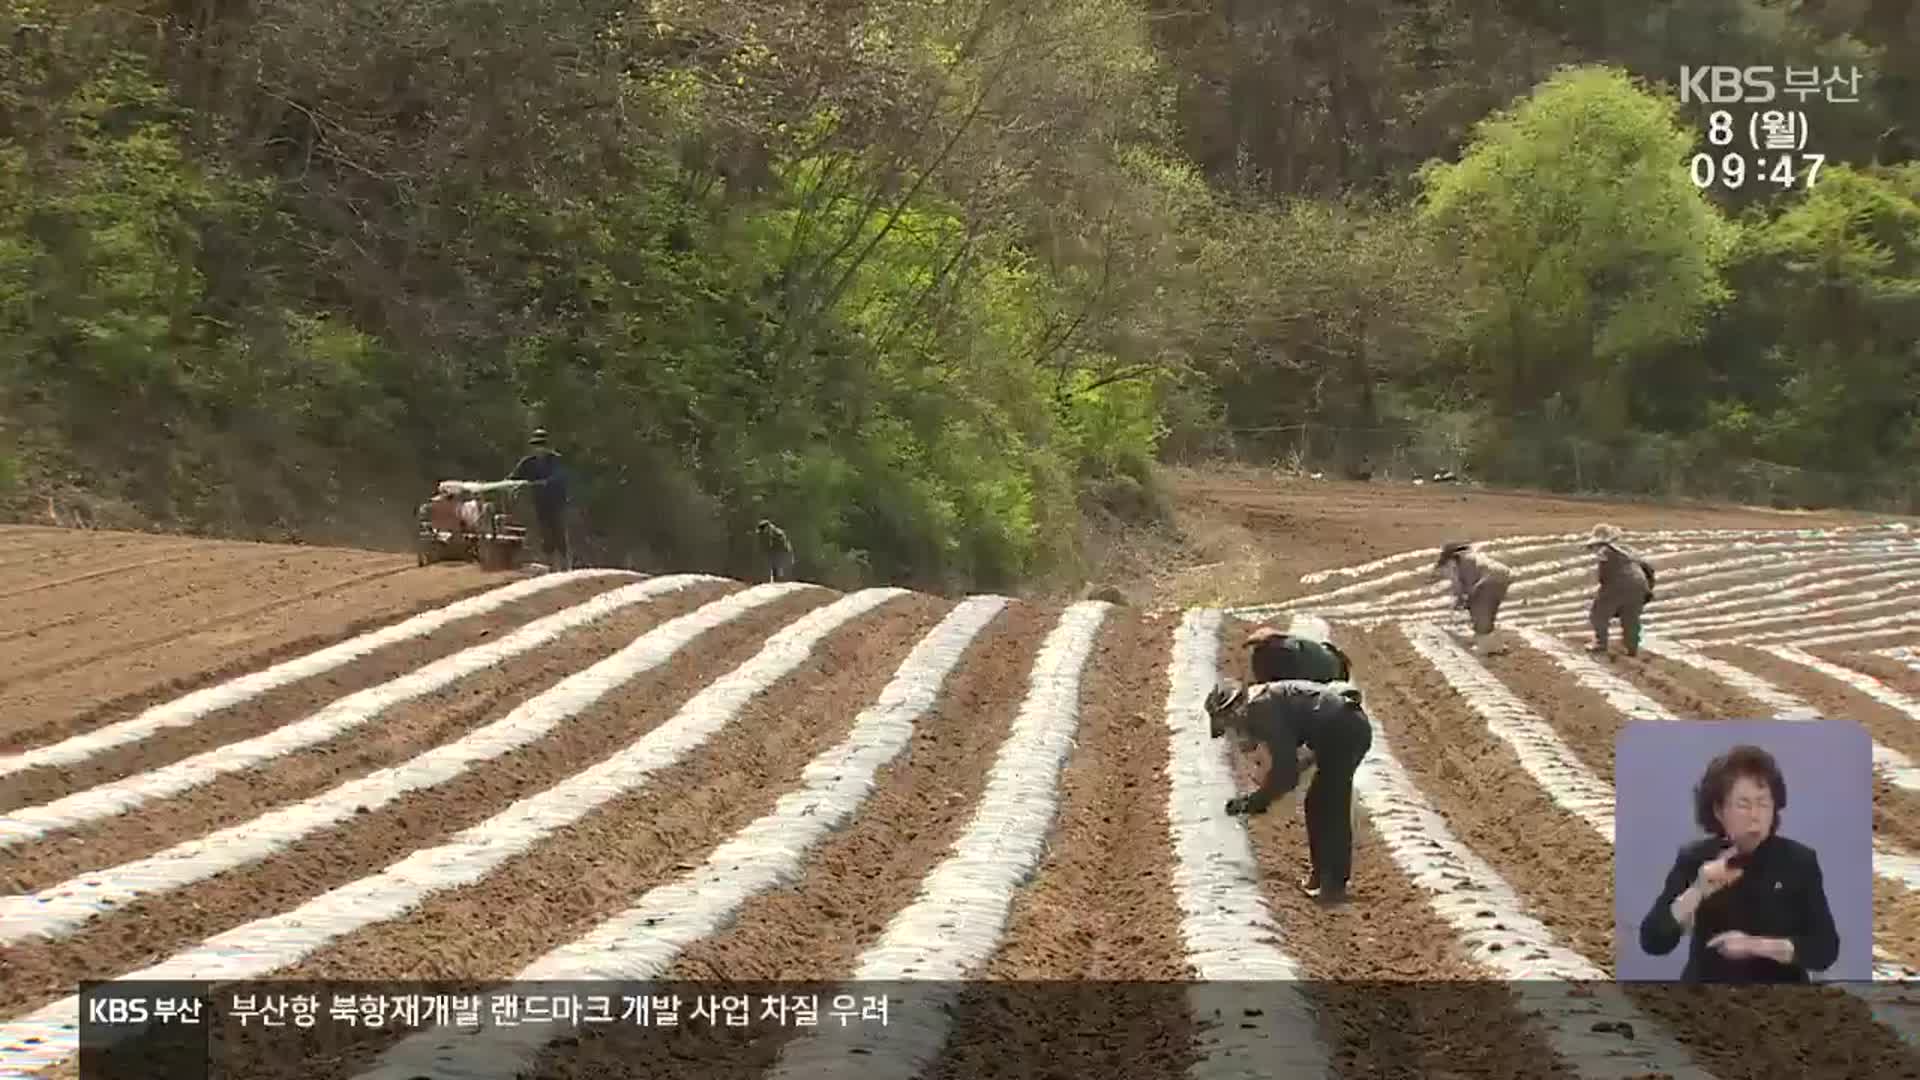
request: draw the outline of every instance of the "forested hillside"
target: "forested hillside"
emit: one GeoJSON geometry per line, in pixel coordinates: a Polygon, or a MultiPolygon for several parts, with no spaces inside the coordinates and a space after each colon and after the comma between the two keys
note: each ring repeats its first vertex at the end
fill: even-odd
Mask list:
{"type": "Polygon", "coordinates": [[[17,519],[85,508],[95,519],[277,538],[401,540],[433,479],[502,477],[539,423],[575,471],[587,552],[598,560],[740,571],[759,516],[784,524],[814,579],[993,588],[1073,565],[1083,514],[1152,515],[1155,456],[1298,455],[1328,472],[1453,469],[1506,484],[1911,508],[1920,430],[1920,0],[1514,0],[849,0],[829,5],[769,0],[186,0],[117,4],[0,0],[0,506],[17,519]],[[1678,102],[1683,63],[1859,68],[1857,103],[1805,102],[1819,177],[1700,191],[1687,175],[1713,106],[1678,102]]]}

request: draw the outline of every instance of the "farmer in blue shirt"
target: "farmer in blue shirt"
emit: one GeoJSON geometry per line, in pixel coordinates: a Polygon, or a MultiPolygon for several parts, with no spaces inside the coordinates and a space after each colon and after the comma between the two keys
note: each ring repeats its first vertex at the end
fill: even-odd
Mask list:
{"type": "Polygon", "coordinates": [[[558,456],[549,446],[547,429],[537,428],[529,440],[530,452],[516,464],[507,479],[528,481],[533,484],[533,502],[541,533],[544,551],[551,566],[557,570],[570,569],[571,556],[565,526],[565,514],[567,507],[567,476],[558,456]]]}

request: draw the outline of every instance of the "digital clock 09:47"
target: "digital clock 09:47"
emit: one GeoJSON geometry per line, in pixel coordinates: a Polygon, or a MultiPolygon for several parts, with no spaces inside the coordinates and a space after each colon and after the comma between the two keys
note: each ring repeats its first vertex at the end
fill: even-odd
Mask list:
{"type": "Polygon", "coordinates": [[[1689,166],[1690,178],[1697,188],[1706,188],[1717,183],[1727,188],[1740,188],[1748,181],[1750,167],[1752,180],[1771,182],[1783,187],[1791,187],[1802,178],[1809,189],[1814,184],[1825,159],[1825,154],[1788,153],[1744,155],[1736,152],[1727,153],[1716,159],[1713,155],[1702,152],[1694,155],[1689,166]]]}

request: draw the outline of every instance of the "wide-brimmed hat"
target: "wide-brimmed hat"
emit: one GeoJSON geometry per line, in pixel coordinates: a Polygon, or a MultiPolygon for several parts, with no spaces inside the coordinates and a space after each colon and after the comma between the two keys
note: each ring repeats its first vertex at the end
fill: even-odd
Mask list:
{"type": "Polygon", "coordinates": [[[535,428],[529,439],[529,445],[535,447],[543,447],[548,445],[548,431],[544,428],[535,428]]]}
{"type": "Polygon", "coordinates": [[[1443,544],[1439,551],[1439,559],[1443,561],[1449,558],[1464,554],[1472,547],[1472,541],[1456,541],[1443,544]]]}
{"type": "Polygon", "coordinates": [[[1619,537],[1619,530],[1611,525],[1602,523],[1594,526],[1585,545],[1589,548],[1615,543],[1619,537]]]}
{"type": "Polygon", "coordinates": [[[1225,679],[1215,685],[1206,697],[1205,708],[1210,716],[1216,716],[1224,712],[1230,711],[1244,702],[1246,698],[1246,690],[1235,680],[1225,679]]]}
{"type": "Polygon", "coordinates": [[[1283,641],[1288,637],[1286,633],[1268,625],[1262,625],[1249,632],[1243,642],[1243,647],[1250,648],[1256,648],[1270,641],[1277,640],[1283,641]]]}

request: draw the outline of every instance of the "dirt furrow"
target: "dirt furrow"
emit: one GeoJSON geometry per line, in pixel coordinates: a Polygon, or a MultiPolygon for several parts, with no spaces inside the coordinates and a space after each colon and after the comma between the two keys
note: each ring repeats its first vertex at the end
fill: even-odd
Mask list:
{"type": "Polygon", "coordinates": [[[876,788],[845,830],[811,853],[805,873],[793,887],[761,895],[748,903],[735,926],[686,950],[670,979],[795,979],[831,976],[851,969],[860,951],[878,938],[891,914],[913,900],[925,875],[945,856],[974,812],[989,771],[1025,695],[1027,679],[1040,645],[1061,614],[1055,607],[1015,603],[988,626],[947,681],[938,703],[917,722],[907,751],[881,771],[876,788]]]}
{"type": "Polygon", "coordinates": [[[994,981],[966,992],[942,1057],[929,1080],[959,1080],[964,1077],[1109,1076],[1181,1075],[1192,1062],[1195,1031],[1179,983],[1195,977],[1184,953],[1173,881],[1175,862],[1167,813],[1167,740],[1164,716],[1172,638],[1178,616],[1147,620],[1120,613],[1104,627],[1087,671],[1076,748],[1063,773],[1060,808],[1045,857],[1035,877],[1017,895],[1001,946],[981,978],[994,981]]]}
{"type": "Polygon", "coordinates": [[[100,582],[90,589],[59,589],[16,596],[9,605],[9,630],[32,630],[33,635],[5,641],[9,655],[17,658],[14,668],[0,676],[0,686],[63,657],[121,638],[137,639],[225,609],[257,602],[261,588],[296,589],[349,574],[396,570],[407,565],[396,556],[371,553],[297,549],[260,545],[233,552],[222,552],[171,562],[131,582],[100,582]],[[85,626],[64,625],[72,615],[82,616],[85,626]]]}
{"type": "MultiPolygon", "coordinates": [[[[1297,576],[1309,571],[1354,565],[1416,549],[1434,549],[1445,537],[1470,536],[1485,540],[1508,536],[1583,532],[1602,520],[1624,529],[1627,543],[1647,547],[1646,529],[1814,529],[1832,521],[1861,522],[1855,515],[1799,516],[1742,507],[1613,502],[1541,492],[1465,490],[1446,484],[1415,486],[1303,478],[1264,468],[1238,467],[1229,470],[1175,471],[1171,481],[1188,513],[1254,533],[1267,569],[1247,603],[1271,602],[1367,579],[1343,576],[1316,584],[1301,583],[1297,576]]],[[[1568,539],[1560,557],[1580,554],[1578,539],[1568,539]]]]}
{"type": "MultiPolygon", "coordinates": [[[[1708,654],[1744,668],[1808,703],[1826,718],[1859,722],[1878,743],[1913,758],[1920,758],[1920,727],[1911,718],[1845,685],[1812,670],[1750,647],[1726,646],[1709,649],[1708,654]]],[[[1902,790],[1884,781],[1876,781],[1875,829],[1909,850],[1920,850],[1920,794],[1902,790]]]]}
{"type": "Polygon", "coordinates": [[[400,676],[443,657],[483,643],[518,626],[582,602],[595,595],[631,583],[627,578],[592,578],[507,604],[492,612],[446,624],[425,637],[388,646],[343,667],[304,679],[203,717],[188,727],[161,730],[145,740],[110,749],[74,765],[30,769],[0,781],[0,812],[49,801],[76,791],[172,763],[215,747],[251,738],[303,717],[340,698],[400,676]]]}
{"type": "Polygon", "coordinates": [[[236,622],[206,627],[162,643],[150,644],[0,689],[0,752],[16,752],[52,733],[65,737],[129,717],[158,702],[311,651],[504,584],[509,579],[468,566],[449,565],[370,580],[322,596],[299,599],[299,588],[265,588],[261,596],[282,596],[282,604],[236,622]]]}
{"type": "Polygon", "coordinates": [[[84,573],[108,563],[131,561],[164,553],[190,550],[202,543],[188,538],[131,534],[104,534],[70,530],[50,530],[36,535],[0,533],[0,584],[7,590],[31,586],[40,582],[61,579],[84,573]]]}
{"type": "MultiPolygon", "coordinates": [[[[1822,616],[1806,620],[1797,627],[1761,627],[1760,632],[1794,629],[1796,633],[1786,638],[1770,638],[1761,644],[1780,645],[1798,645],[1811,641],[1813,649],[1867,652],[1898,646],[1913,646],[1920,637],[1915,628],[1920,626],[1920,613],[1910,601],[1904,608],[1896,605],[1889,611],[1883,606],[1874,610],[1822,616]],[[1829,641],[1819,640],[1836,634],[1842,635],[1829,641]],[[1870,624],[1862,629],[1860,623],[1870,624]]],[[[1730,644],[1741,643],[1739,638],[1732,636],[1712,644],[1730,644]]]]}
{"type": "MultiPolygon", "coordinates": [[[[1612,846],[1585,822],[1558,807],[1438,673],[1412,650],[1396,628],[1371,633],[1351,649],[1355,664],[1382,672],[1382,680],[1425,715],[1425,723],[1385,722],[1416,782],[1442,809],[1464,840],[1510,882],[1542,921],[1605,972],[1614,970],[1612,846]]],[[[1827,1078],[1906,1074],[1915,1064],[1895,1037],[1872,1020],[1863,1004],[1832,988],[1789,987],[1709,994],[1700,988],[1627,984],[1635,1004],[1665,1025],[1718,1080],[1757,1080],[1788,1075],[1827,1078]],[[1752,1031],[1767,1031],[1767,1039],[1751,1039],[1752,1031]]],[[[1508,684],[1524,700],[1533,700],[1523,680],[1508,684]]]]}
{"type": "Polygon", "coordinates": [[[952,605],[933,596],[915,594],[888,602],[824,638],[808,661],[753,701],[693,756],[653,777],[642,790],[608,804],[567,830],[567,835],[501,867],[478,886],[435,898],[404,921],[360,931],[287,973],[290,978],[509,978],[528,963],[630,906],[638,897],[694,865],[729,835],[772,810],[780,796],[801,785],[801,771],[814,757],[844,738],[860,710],[872,704],[907,654],[952,605]]]}
{"type": "MultiPolygon", "coordinates": [[[[1308,867],[1302,788],[1264,814],[1248,819],[1255,856],[1261,867],[1265,894],[1283,931],[1282,946],[1315,980],[1308,991],[1321,1011],[1323,1032],[1343,1076],[1463,1075],[1502,1077],[1567,1075],[1540,1032],[1528,1024],[1513,992],[1467,958],[1453,929],[1432,909],[1429,897],[1401,872],[1362,809],[1357,811],[1349,902],[1325,907],[1302,894],[1296,886],[1308,867]]],[[[1354,677],[1402,759],[1410,752],[1405,737],[1388,720],[1421,717],[1423,711],[1400,695],[1379,657],[1354,649],[1363,639],[1350,629],[1337,635],[1354,664],[1354,677]]],[[[1234,757],[1241,790],[1252,790],[1265,770],[1265,752],[1234,757]]],[[[1223,632],[1223,650],[1245,633],[1228,622],[1223,632]]]]}
{"type": "Polygon", "coordinates": [[[53,835],[31,846],[0,852],[0,882],[17,892],[38,890],[80,874],[143,856],[252,818],[271,809],[322,792],[335,785],[406,760],[495,719],[574,672],[615,651],[654,626],[726,594],[733,586],[715,583],[699,585],[646,602],[571,631],[545,646],[460,680],[436,692],[387,710],[372,722],[314,746],[249,769],[228,773],[200,786],[116,816],[53,835]]]}
{"type": "MultiPolygon", "coordinates": [[[[756,699],[692,757],[659,773],[641,790],[598,809],[560,835],[515,858],[476,884],[431,897],[406,917],[349,934],[275,977],[297,980],[510,979],[529,963],[624,910],[648,890],[678,877],[736,830],[771,810],[780,796],[800,785],[802,770],[813,757],[845,737],[857,713],[872,703],[910,650],[952,605],[938,598],[917,594],[895,599],[826,636],[808,661],[756,699]]],[[[359,1074],[405,1032],[370,1032],[328,1048],[325,1064],[287,1061],[282,1072],[264,1065],[250,1076],[342,1080],[359,1074]]]]}
{"type": "Polygon", "coordinates": [[[64,641],[66,634],[47,635],[54,640],[38,640],[33,651],[38,663],[23,663],[0,678],[0,688],[32,682],[143,649],[164,646],[202,631],[220,628],[284,607],[327,596],[366,582],[413,573],[412,568],[392,563],[344,567],[336,577],[304,579],[305,588],[279,600],[266,598],[265,589],[281,577],[286,564],[276,562],[249,573],[236,574],[221,591],[225,596],[203,594],[145,611],[131,628],[123,617],[102,620],[77,633],[76,641],[64,641]],[[81,648],[106,639],[116,643],[102,648],[81,648]]]}
{"type": "MultiPolygon", "coordinates": [[[[934,707],[918,721],[906,752],[880,771],[875,788],[848,826],[810,853],[799,881],[748,901],[732,928],[692,945],[663,979],[687,981],[822,981],[849,978],[861,952],[879,939],[891,917],[913,900],[924,877],[945,857],[972,816],[993,762],[1021,704],[1038,648],[1059,619],[1060,609],[1015,602],[982,631],[947,680],[934,707]]],[[[683,1028],[668,1038],[644,1030],[627,1038],[609,1037],[611,1028],[585,1032],[580,1040],[551,1047],[535,1074],[549,1079],[621,1076],[666,1080],[697,1070],[702,1077],[759,1077],[801,1028],[762,1021],[746,1028],[683,1028]]]]}
{"type": "Polygon", "coordinates": [[[1060,806],[1043,864],[1015,901],[1002,944],[984,978],[1014,980],[1185,980],[1194,977],[1178,939],[1180,917],[1173,886],[1175,862],[1167,813],[1167,741],[1165,717],[1172,638],[1179,616],[1144,619],[1119,611],[1105,624],[1088,665],[1075,750],[1062,774],[1060,806]]]}
{"type": "Polygon", "coordinates": [[[0,546],[18,544],[31,545],[69,536],[96,541],[115,535],[89,530],[70,529],[51,524],[9,523],[0,526],[0,546]]]}
{"type": "Polygon", "coordinates": [[[203,614],[225,594],[230,594],[235,580],[252,581],[263,575],[305,576],[325,558],[290,563],[286,551],[269,547],[214,561],[175,556],[126,581],[103,580],[86,575],[74,584],[19,593],[5,599],[9,620],[0,635],[0,647],[24,668],[35,666],[77,649],[97,645],[101,625],[142,630],[167,626],[183,618],[203,614]]]}
{"type": "MultiPolygon", "coordinates": [[[[1704,593],[1735,586],[1776,582],[1810,572],[1833,571],[1828,577],[1815,581],[1790,581],[1768,590],[1730,598],[1716,604],[1711,610],[1695,612],[1686,593],[1657,590],[1657,599],[1648,609],[1647,630],[1658,633],[1660,621],[1702,618],[1713,620],[1740,617],[1756,621],[1776,617],[1780,606],[1817,605],[1824,607],[1844,607],[1855,594],[1892,587],[1896,582],[1885,577],[1861,583],[1855,580],[1875,573],[1884,567],[1857,563],[1832,566],[1839,555],[1807,563],[1766,564],[1751,574],[1710,582],[1704,593]],[[1776,595],[1783,589],[1793,590],[1790,596],[1776,595]],[[1662,605],[1662,611],[1655,612],[1655,605],[1662,605]]],[[[1819,619],[1824,617],[1817,608],[1801,618],[1819,619]]],[[[1727,623],[1708,628],[1708,633],[1722,633],[1727,623]]],[[[1774,624],[1762,629],[1779,629],[1782,624],[1774,624]]]]}
{"type": "Polygon", "coordinates": [[[1613,670],[1629,679],[1641,690],[1671,712],[1679,716],[1744,721],[1760,721],[1773,718],[1774,710],[1724,682],[1712,673],[1644,650],[1635,662],[1616,665],[1613,670]]]}
{"type": "Polygon", "coordinates": [[[1912,698],[1920,699],[1920,671],[1901,660],[1881,655],[1876,652],[1856,649],[1849,645],[1842,648],[1821,647],[1807,650],[1820,659],[1859,671],[1912,698]]]}
{"type": "MultiPolygon", "coordinates": [[[[14,600],[27,595],[46,594],[56,590],[72,589],[80,585],[190,559],[194,554],[182,544],[172,550],[156,545],[149,548],[132,548],[116,561],[91,556],[85,565],[71,568],[72,572],[59,576],[36,574],[32,581],[15,582],[0,578],[0,600],[14,600]]],[[[99,592],[99,587],[87,591],[99,592]]]]}
{"type": "Polygon", "coordinates": [[[1884,779],[1876,777],[1874,785],[1874,827],[1876,835],[1909,852],[1920,852],[1920,795],[1896,786],[1884,779]]]}
{"type": "MultiPolygon", "coordinates": [[[[1610,781],[1614,773],[1614,753],[1617,736],[1629,720],[1597,693],[1582,686],[1550,657],[1517,640],[1505,653],[1482,658],[1483,665],[1517,694],[1525,686],[1523,697],[1542,717],[1546,718],[1591,772],[1610,781]]],[[[1620,676],[1639,664],[1640,659],[1617,656],[1593,658],[1620,676]]]]}
{"type": "MultiPolygon", "coordinates": [[[[1751,555],[1735,548],[1701,549],[1682,556],[1651,556],[1658,575],[1656,598],[1645,611],[1645,629],[1650,633],[1659,633],[1675,620],[1690,619],[1699,614],[1714,618],[1744,614],[1761,617],[1765,610],[1745,611],[1749,608],[1762,609],[1782,603],[1766,590],[1726,597],[1725,591],[1778,582],[1783,577],[1828,569],[1852,577],[1870,572],[1869,568],[1842,560],[1858,557],[1852,554],[1827,554],[1787,566],[1765,563],[1706,571],[1702,577],[1681,577],[1692,566],[1708,566],[1751,555]],[[1701,602],[1714,604],[1710,611],[1698,612],[1701,602]]],[[[1821,602],[1837,591],[1851,587],[1844,578],[1821,581],[1798,581],[1794,586],[1812,590],[1792,597],[1791,603],[1821,602]]],[[[1581,636],[1587,636],[1585,605],[1596,585],[1590,573],[1581,583],[1584,590],[1578,609],[1560,614],[1559,619],[1570,619],[1581,636]]],[[[1617,646],[1620,632],[1617,622],[1610,633],[1617,646]]],[[[1794,558],[1793,553],[1782,553],[1782,558],[1794,558]]]]}
{"type": "MultiPolygon", "coordinates": [[[[671,662],[637,678],[534,743],[486,763],[448,783],[407,794],[386,805],[301,840],[272,859],[133,904],[62,941],[25,943],[0,952],[0,1011],[13,1011],[80,978],[106,974],[153,962],[182,947],[266,913],[278,911],[379,870],[415,850],[438,843],[528,795],[536,793],[610,755],[654,727],[703,686],[753,654],[771,633],[831,597],[825,590],[808,590],[767,604],[701,635],[671,662]]],[[[556,652],[544,683],[521,687],[513,702],[491,702],[475,711],[475,720],[499,718],[514,704],[592,662],[592,655],[556,652]]],[[[626,634],[597,651],[605,655],[631,640],[638,631],[630,626],[626,634]]]]}
{"type": "Polygon", "coordinates": [[[1850,629],[1861,623],[1871,624],[1866,633],[1869,637],[1882,637],[1889,633],[1912,633],[1911,627],[1915,620],[1915,596],[1908,595],[1874,600],[1855,600],[1847,606],[1801,615],[1775,613],[1748,621],[1689,629],[1683,627],[1675,636],[1685,639],[1695,639],[1711,646],[1723,646],[1760,638],[1764,644],[1791,644],[1833,633],[1860,635],[1859,629],[1850,629]],[[1909,627],[1904,631],[1897,629],[1903,625],[1909,627]]]}

